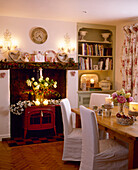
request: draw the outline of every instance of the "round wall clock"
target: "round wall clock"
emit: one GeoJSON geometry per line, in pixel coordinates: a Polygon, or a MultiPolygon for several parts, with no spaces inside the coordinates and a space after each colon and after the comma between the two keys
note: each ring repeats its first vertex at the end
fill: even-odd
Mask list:
{"type": "Polygon", "coordinates": [[[33,29],[31,33],[31,40],[35,43],[39,44],[43,44],[47,39],[47,34],[46,30],[40,27],[37,27],[33,29]]]}

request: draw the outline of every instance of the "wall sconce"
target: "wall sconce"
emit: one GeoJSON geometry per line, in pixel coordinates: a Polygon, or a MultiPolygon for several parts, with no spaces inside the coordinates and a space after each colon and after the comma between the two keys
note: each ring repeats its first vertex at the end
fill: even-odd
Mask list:
{"type": "Polygon", "coordinates": [[[59,52],[60,53],[71,53],[75,51],[75,45],[74,44],[70,42],[70,38],[67,32],[66,35],[64,37],[64,42],[61,43],[59,49],[58,48],[59,52]]]}
{"type": "Polygon", "coordinates": [[[17,48],[17,44],[16,40],[11,37],[11,31],[10,33],[8,29],[6,29],[6,31],[4,33],[4,38],[1,38],[0,41],[0,50],[4,50],[6,52],[14,49],[17,48]]]}

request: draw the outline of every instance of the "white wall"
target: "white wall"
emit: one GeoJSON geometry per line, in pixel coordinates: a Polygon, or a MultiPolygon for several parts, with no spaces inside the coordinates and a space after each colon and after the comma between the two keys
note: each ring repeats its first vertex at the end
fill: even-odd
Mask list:
{"type": "MultiPolygon", "coordinates": [[[[44,53],[47,50],[53,50],[58,53],[58,50],[60,42],[64,42],[64,37],[67,32],[70,37],[70,42],[74,43],[76,47],[77,31],[76,23],[72,22],[55,21],[35,19],[16,18],[14,17],[4,17],[0,16],[0,38],[3,37],[3,34],[7,28],[11,33],[13,38],[17,40],[19,45],[18,46],[21,50],[23,52],[27,52],[32,53],[35,51],[40,51],[44,53]],[[41,27],[45,28],[48,34],[48,38],[46,42],[43,44],[37,44],[33,43],[29,36],[29,31],[34,27],[41,27]]],[[[8,86],[9,88],[9,75],[7,72],[6,77],[6,79],[0,81],[3,81],[0,85],[0,93],[1,91],[0,100],[0,131],[0,138],[9,136],[10,131],[10,121],[9,106],[10,96],[8,86]],[[5,88],[5,90],[2,89],[5,88]]],[[[69,75],[68,77],[67,75],[67,96],[71,102],[71,104],[75,107],[77,107],[77,102],[78,78],[77,74],[73,77],[69,75]],[[72,89],[72,85],[74,86],[73,91],[72,89]]],[[[73,55],[69,55],[69,57],[73,57],[77,61],[76,52],[74,52],[73,55]]],[[[5,58],[6,57],[7,59],[7,54],[5,55],[1,55],[0,53],[0,60],[5,58]]]]}
{"type": "Polygon", "coordinates": [[[121,63],[122,49],[124,38],[123,26],[128,25],[129,25],[133,24],[138,23],[138,20],[134,20],[136,21],[125,22],[121,24],[118,24],[116,27],[116,55],[115,70],[115,86],[116,90],[121,88],[122,86],[122,75],[120,71],[121,67],[121,63]]]}
{"type": "Polygon", "coordinates": [[[68,70],[67,73],[67,88],[68,86],[67,91],[67,97],[70,101],[71,107],[73,108],[78,107],[78,95],[76,95],[78,90],[78,71],[76,70],[68,70]]]}
{"type": "Polygon", "coordinates": [[[10,99],[9,97],[10,95],[9,77],[9,71],[7,70],[0,70],[0,73],[5,73],[5,77],[3,78],[0,77],[0,141],[4,136],[5,138],[10,137],[10,115],[9,111],[10,99]]]}
{"type": "MultiPolygon", "coordinates": [[[[35,51],[39,51],[44,52],[47,50],[55,50],[57,53],[59,46],[60,42],[64,42],[64,37],[66,34],[67,32],[70,37],[70,41],[76,45],[76,37],[77,39],[76,33],[77,29],[76,27],[76,23],[72,22],[55,21],[49,20],[32,19],[20,18],[8,17],[4,17],[0,16],[0,22],[1,20],[0,29],[0,37],[2,37],[7,28],[11,33],[13,38],[15,38],[18,42],[19,45],[17,46],[22,50],[20,51],[32,53],[35,51]],[[35,27],[42,27],[47,30],[48,37],[45,43],[43,44],[35,44],[30,38],[29,33],[30,35],[30,30],[35,27]]],[[[73,55],[74,59],[76,59],[76,53],[74,53],[74,57],[73,55]]]]}

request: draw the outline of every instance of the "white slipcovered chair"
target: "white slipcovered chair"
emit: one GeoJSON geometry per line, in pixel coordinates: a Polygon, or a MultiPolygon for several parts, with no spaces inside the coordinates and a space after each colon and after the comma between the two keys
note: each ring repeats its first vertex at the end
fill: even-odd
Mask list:
{"type": "MultiPolygon", "coordinates": [[[[95,105],[99,107],[103,104],[105,104],[105,99],[106,97],[110,97],[110,94],[95,93],[91,93],[89,105],[89,108],[93,109],[94,104],[95,105]]],[[[102,139],[109,138],[109,134],[104,131],[100,129],[99,130],[99,135],[100,139],[102,139]]]]}
{"type": "Polygon", "coordinates": [[[66,98],[64,99],[62,99],[60,103],[62,115],[63,122],[64,138],[64,142],[63,153],[62,160],[67,161],[80,161],[81,159],[82,142],[82,132],[81,128],[73,128],[72,117],[72,115],[70,103],[68,99],[66,98]]]}
{"type": "Polygon", "coordinates": [[[97,121],[96,117],[95,112],[81,105],[80,108],[81,119],[82,125],[82,152],[81,159],[80,170],[127,170],[128,168],[128,149],[123,146],[116,141],[111,139],[109,139],[99,140],[98,128],[97,121]]]}
{"type": "Polygon", "coordinates": [[[94,93],[91,93],[89,105],[89,106],[91,109],[93,105],[100,106],[103,104],[105,104],[105,99],[106,97],[110,97],[110,94],[94,93]]]}

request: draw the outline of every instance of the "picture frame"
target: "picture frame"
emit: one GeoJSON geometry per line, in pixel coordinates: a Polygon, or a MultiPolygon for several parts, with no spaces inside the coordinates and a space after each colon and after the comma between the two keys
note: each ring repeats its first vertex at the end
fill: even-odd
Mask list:
{"type": "Polygon", "coordinates": [[[98,70],[98,65],[93,65],[93,70],[98,70]]]}

